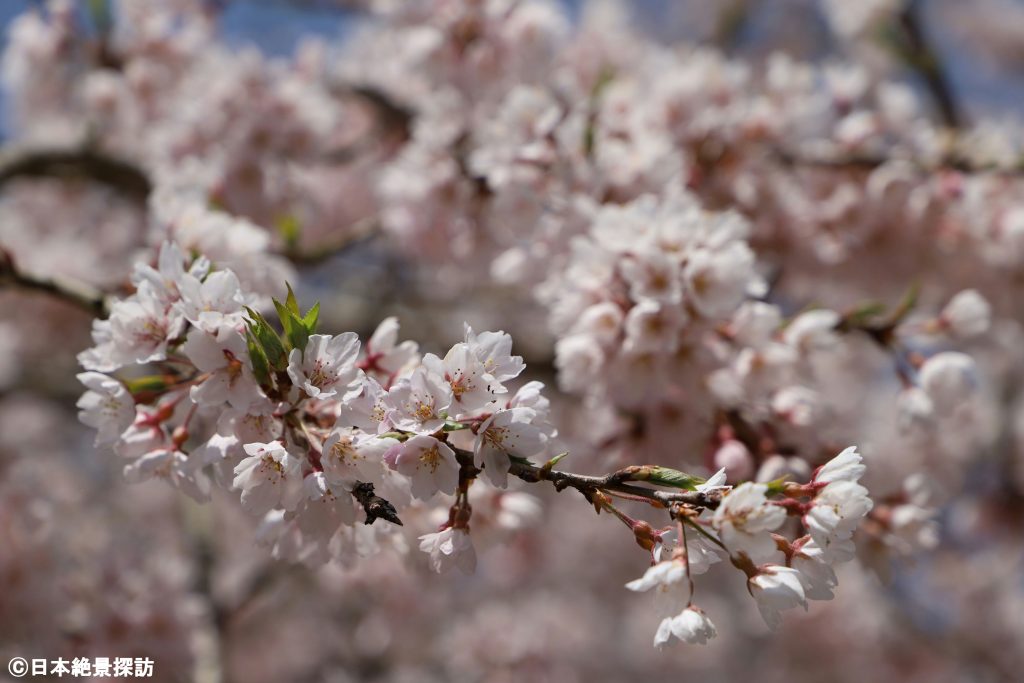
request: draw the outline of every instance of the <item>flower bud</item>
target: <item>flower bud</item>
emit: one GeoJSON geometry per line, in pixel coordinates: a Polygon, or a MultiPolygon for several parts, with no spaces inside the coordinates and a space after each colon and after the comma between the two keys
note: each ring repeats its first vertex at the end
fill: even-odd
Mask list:
{"type": "Polygon", "coordinates": [[[985,333],[990,326],[991,308],[987,301],[976,290],[970,289],[959,292],[954,296],[942,311],[939,318],[940,325],[954,337],[967,338],[985,333]]]}
{"type": "Polygon", "coordinates": [[[739,482],[749,480],[754,473],[754,463],[753,458],[746,446],[738,440],[731,439],[724,442],[717,450],[714,457],[714,468],[725,468],[728,481],[739,482]]]}

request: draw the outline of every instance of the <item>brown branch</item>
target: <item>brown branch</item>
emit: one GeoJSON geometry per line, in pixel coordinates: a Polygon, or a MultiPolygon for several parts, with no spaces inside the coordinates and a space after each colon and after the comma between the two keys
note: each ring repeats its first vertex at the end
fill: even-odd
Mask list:
{"type": "Polygon", "coordinates": [[[294,245],[287,245],[280,254],[296,265],[303,266],[315,266],[339,255],[356,249],[363,245],[370,243],[379,233],[381,229],[377,217],[373,216],[366,219],[358,221],[351,226],[353,234],[347,234],[341,239],[332,244],[318,245],[315,249],[305,250],[301,249],[294,245]]]}
{"type": "Polygon", "coordinates": [[[1024,177],[1024,165],[1012,168],[990,165],[986,166],[972,163],[961,156],[950,154],[933,162],[925,163],[914,158],[893,156],[856,154],[852,155],[830,155],[804,156],[782,148],[770,149],[770,157],[781,165],[791,169],[820,169],[856,172],[869,172],[891,162],[901,161],[911,165],[922,174],[945,170],[966,173],[986,173],[1007,177],[1024,177]]]}
{"type": "Polygon", "coordinates": [[[335,83],[330,88],[331,93],[338,98],[348,97],[357,99],[365,103],[377,113],[375,127],[378,134],[394,133],[399,140],[406,140],[411,134],[412,123],[417,113],[413,109],[397,101],[382,90],[371,85],[361,84],[335,83]]]}
{"type": "Polygon", "coordinates": [[[42,149],[9,150],[0,155],[0,187],[13,179],[21,177],[39,178],[44,177],[89,179],[109,187],[135,202],[145,206],[152,188],[148,175],[140,168],[129,162],[90,148],[74,149],[55,149],[42,149]]]}
{"type": "Polygon", "coordinates": [[[97,318],[105,318],[109,312],[104,293],[85,284],[50,278],[42,278],[22,272],[16,267],[13,256],[0,246],[0,288],[11,287],[44,293],[72,304],[86,311],[97,318]]]}
{"type": "MultiPolygon", "coordinates": [[[[627,468],[602,476],[583,475],[534,465],[524,460],[513,459],[508,473],[528,483],[550,481],[558,492],[570,487],[578,491],[590,502],[595,492],[602,491],[625,494],[633,499],[641,499],[655,507],[666,508],[678,503],[711,509],[716,509],[721,501],[721,493],[717,491],[702,492],[685,490],[663,491],[627,483],[633,480],[633,472],[644,468],[627,468]]],[[[469,451],[455,448],[455,452],[460,464],[473,463],[473,454],[469,451]]]]}
{"type": "Polygon", "coordinates": [[[734,52],[741,41],[742,35],[749,25],[751,9],[749,5],[749,0],[731,0],[730,2],[724,3],[718,11],[712,39],[715,45],[727,54],[734,52]]]}
{"type": "Polygon", "coordinates": [[[947,127],[955,129],[962,127],[964,123],[964,117],[955,99],[947,74],[937,53],[929,42],[923,24],[920,0],[910,0],[899,16],[898,20],[906,41],[904,57],[907,63],[919,73],[938,108],[941,119],[947,127]]]}

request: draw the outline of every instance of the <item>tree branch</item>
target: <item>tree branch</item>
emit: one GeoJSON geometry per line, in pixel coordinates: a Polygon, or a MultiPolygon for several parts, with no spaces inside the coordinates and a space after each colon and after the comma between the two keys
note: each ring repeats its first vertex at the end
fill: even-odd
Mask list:
{"type": "Polygon", "coordinates": [[[919,172],[924,174],[942,170],[956,171],[962,173],[986,173],[1009,178],[1024,176],[1024,167],[1007,168],[992,165],[988,166],[973,163],[955,154],[949,154],[933,163],[926,164],[919,160],[908,157],[886,156],[882,155],[872,156],[860,154],[850,155],[834,155],[803,156],[781,148],[770,150],[771,158],[788,169],[822,169],[838,171],[869,172],[889,162],[900,161],[910,164],[919,172]]]}
{"type": "Polygon", "coordinates": [[[341,239],[329,244],[321,244],[312,249],[306,250],[301,249],[295,245],[287,245],[280,253],[295,265],[300,266],[316,266],[330,259],[370,243],[381,231],[380,223],[375,215],[352,224],[350,233],[344,235],[341,239]]]}
{"type": "Polygon", "coordinates": [[[899,16],[899,23],[906,41],[906,52],[904,56],[907,63],[919,73],[937,105],[941,119],[947,127],[955,129],[962,127],[965,121],[962,113],[955,99],[947,74],[938,55],[928,40],[923,24],[919,0],[910,0],[899,16]]]}
{"type": "Polygon", "coordinates": [[[8,150],[0,155],[0,187],[15,178],[24,177],[84,178],[106,185],[139,204],[145,205],[152,188],[148,175],[140,168],[129,162],[87,147],[80,149],[46,149],[8,150]]]}
{"type": "MultiPolygon", "coordinates": [[[[634,472],[643,468],[627,468],[602,476],[585,475],[556,470],[543,466],[537,466],[524,460],[513,459],[508,473],[528,483],[550,481],[559,492],[567,488],[577,489],[590,502],[595,491],[604,491],[625,494],[634,499],[642,499],[654,507],[667,508],[678,503],[711,509],[716,509],[721,501],[721,491],[663,491],[627,483],[634,480],[634,472]]],[[[473,464],[473,454],[467,450],[455,448],[455,453],[461,465],[473,464]]]]}
{"type": "Polygon", "coordinates": [[[104,293],[85,284],[52,278],[41,278],[18,271],[12,255],[0,246],[0,287],[14,287],[43,293],[68,302],[86,311],[97,318],[105,318],[109,312],[104,293]]]}

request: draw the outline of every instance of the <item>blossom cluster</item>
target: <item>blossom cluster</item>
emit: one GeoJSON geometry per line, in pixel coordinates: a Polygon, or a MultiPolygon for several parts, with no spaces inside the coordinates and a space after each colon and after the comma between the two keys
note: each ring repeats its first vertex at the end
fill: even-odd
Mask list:
{"type": "MultiPolygon", "coordinates": [[[[190,257],[170,241],[163,246],[156,267],[141,263],[134,272],[135,294],[112,305],[109,319],[94,323],[94,346],[79,357],[87,371],[78,376],[87,389],[79,402],[81,420],[97,430],[96,443],[125,458],[124,475],[133,483],[159,477],[199,501],[208,500],[214,483],[239,492],[242,509],[264,521],[258,535],[280,555],[311,562],[362,554],[373,548],[378,517],[401,526],[400,511],[443,495],[455,498],[439,531],[420,536],[420,546],[438,571],[453,567],[472,572],[477,559],[470,535],[470,487],[480,473],[495,487],[505,489],[514,464],[536,469],[531,459],[542,459],[548,472],[562,456],[551,457],[558,437],[540,382],[527,382],[513,392],[509,386],[526,368],[507,333],[465,331],[465,337],[443,356],[420,354],[415,342],[398,342],[398,321],[386,318],[363,347],[355,333],[318,334],[319,303],[303,314],[292,291],[284,303],[273,300],[281,332],[258,310],[256,298],[245,293],[233,271],[215,268],[206,257],[190,257]],[[371,530],[361,533],[355,523],[361,519],[371,530]]],[[[663,467],[621,476],[710,496],[707,502],[671,507],[679,524],[674,548],[664,532],[649,536],[654,557],[670,553],[629,588],[642,591],[656,585],[680,598],[678,585],[684,585],[687,609],[662,623],[655,642],[662,645],[671,634],[689,642],[705,641],[715,630],[700,610],[690,606],[692,576],[718,561],[718,546],[743,570],[769,624],[777,625],[777,610],[806,598],[830,598],[836,582],[830,564],[853,557],[851,534],[873,505],[858,480],[865,467],[852,447],[818,470],[808,483],[725,485],[725,468],[706,482],[663,467]],[[777,533],[788,514],[799,514],[805,534],[791,543],[777,533]],[[701,534],[686,542],[686,523],[701,534]],[[785,495],[783,501],[768,501],[768,492],[785,495]],[[786,561],[771,561],[781,551],[786,561]]],[[[627,520],[611,503],[600,484],[583,490],[598,506],[627,520]]],[[[629,522],[639,540],[641,523],[629,522]]]]}
{"type": "MultiPolygon", "coordinates": [[[[258,297],[245,294],[232,270],[212,269],[209,259],[188,257],[176,243],[164,244],[156,267],[141,263],[134,272],[135,294],[112,304],[109,318],[94,323],[94,346],[79,356],[87,371],[78,377],[88,390],[79,402],[82,420],[97,430],[96,446],[109,447],[127,460],[125,475],[131,482],[161,477],[197,500],[207,500],[214,483],[240,491],[242,508],[266,520],[260,538],[293,557],[309,560],[350,553],[371,542],[354,529],[357,499],[364,501],[363,520],[374,521],[364,490],[399,508],[443,494],[460,496],[461,506],[469,507],[463,466],[482,470],[493,485],[505,488],[512,459],[545,456],[558,433],[548,421],[548,403],[538,382],[528,382],[512,393],[507,385],[525,369],[507,333],[465,331],[465,339],[442,356],[421,354],[415,342],[398,342],[398,321],[387,318],[363,346],[355,334],[316,334],[319,305],[301,316],[291,292],[285,305],[275,301],[283,326],[283,338],[256,309],[258,297]],[[460,464],[453,447],[466,447],[471,460],[460,464]]],[[[445,540],[436,536],[423,540],[437,563],[445,540]]],[[[444,527],[467,531],[468,512],[444,527]]]]}
{"type": "MultiPolygon", "coordinates": [[[[717,598],[694,602],[694,576],[734,566],[770,627],[784,610],[833,597],[841,574],[847,599],[872,605],[871,614],[849,623],[818,609],[836,633],[885,636],[878,616],[895,601],[844,565],[854,558],[884,580],[914,559],[949,601],[1001,616],[981,634],[1012,624],[1016,603],[984,594],[1017,543],[1005,534],[1024,479],[1019,271],[1024,261],[1024,200],[1019,173],[1024,147],[1019,125],[931,111],[925,93],[860,50],[906,23],[918,2],[821,2],[827,22],[850,53],[812,64],[780,52],[759,61],[708,46],[666,45],[631,27],[623,3],[592,2],[574,18],[553,0],[364,1],[359,25],[336,50],[311,39],[285,58],[233,47],[217,33],[218,2],[94,3],[110,25],[66,0],[48,0],[12,21],[1,74],[10,99],[12,159],[1,159],[0,280],[60,294],[65,276],[97,288],[64,295],[93,313],[92,347],[81,354],[81,415],[102,451],[115,451],[129,483],[160,478],[196,500],[237,497],[271,556],[331,571],[334,558],[367,584],[392,560],[418,547],[406,566],[465,572],[492,561],[486,581],[435,592],[433,605],[447,610],[516,577],[532,592],[522,605],[488,599],[444,632],[461,646],[443,664],[498,656],[486,638],[518,639],[526,663],[575,637],[610,640],[607,631],[553,638],[507,614],[511,605],[562,635],[580,621],[620,623],[617,607],[615,621],[570,596],[590,589],[561,558],[592,556],[597,543],[584,523],[559,522],[581,495],[602,517],[623,521],[654,562],[629,589],[659,593],[655,644],[710,641],[730,614],[717,598]],[[420,352],[462,319],[474,321],[461,340],[443,354],[420,352]],[[284,281],[332,298],[304,312],[284,281]],[[522,489],[544,480],[569,493],[547,502],[522,489]],[[544,551],[561,553],[542,588],[534,565],[544,551]],[[373,305],[384,298],[418,342],[400,340],[398,322],[373,305]],[[377,330],[367,337],[319,332],[320,317],[337,329],[377,330]],[[523,354],[557,390],[525,379],[523,354]],[[566,464],[611,475],[574,475],[566,464]]],[[[63,400],[75,340],[65,306],[41,302],[24,322],[17,299],[0,325],[0,399],[52,385],[63,400]]],[[[36,537],[14,524],[5,573],[20,578],[47,561],[36,537]]],[[[195,616],[167,606],[192,589],[178,576],[152,580],[155,610],[184,634],[195,616]]],[[[87,612],[92,620],[161,626],[127,597],[87,612]]],[[[367,617],[354,640],[376,659],[380,624],[367,617]]],[[[391,621],[393,642],[426,628],[404,613],[391,621]]],[[[5,482],[0,505],[21,512],[29,496],[5,482]]],[[[634,570],[602,562],[602,577],[634,570]]],[[[129,572],[123,592],[143,583],[129,572]]]]}
{"type": "MultiPolygon", "coordinates": [[[[865,469],[857,449],[850,446],[817,470],[806,484],[772,482],[768,484],[746,482],[732,488],[713,512],[680,511],[678,530],[660,534],[654,550],[655,562],[642,577],[626,585],[630,590],[643,591],[658,588],[658,608],[665,616],[660,622],[653,642],[659,647],[675,639],[690,643],[704,643],[718,634],[708,614],[693,604],[694,575],[702,574],[726,555],[734,566],[746,574],[748,588],[768,626],[774,629],[781,623],[781,611],[798,606],[807,607],[807,600],[832,600],[838,581],[833,567],[854,558],[853,533],[873,506],[867,490],[857,482],[865,469]],[[783,534],[788,515],[799,518],[799,534],[792,541],[783,534]]],[[[724,469],[696,488],[699,492],[722,488],[726,480],[724,469]]]]}

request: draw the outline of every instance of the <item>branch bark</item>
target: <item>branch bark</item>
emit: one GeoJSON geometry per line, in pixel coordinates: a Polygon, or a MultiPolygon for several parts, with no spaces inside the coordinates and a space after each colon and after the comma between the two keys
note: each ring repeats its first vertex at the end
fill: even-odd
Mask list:
{"type": "Polygon", "coordinates": [[[148,199],[152,186],[148,176],[142,169],[127,161],[87,147],[79,149],[46,148],[21,150],[17,149],[5,151],[0,157],[0,187],[18,177],[41,177],[90,179],[113,189],[127,198],[144,206],[148,199]]]}
{"type": "Polygon", "coordinates": [[[965,122],[963,114],[956,100],[946,71],[936,51],[929,41],[923,25],[920,0],[910,0],[899,16],[899,22],[906,40],[906,60],[921,76],[926,87],[934,99],[943,123],[950,128],[956,129],[962,127],[965,122]]]}
{"type": "Polygon", "coordinates": [[[72,304],[99,318],[105,318],[109,312],[104,294],[100,291],[85,284],[52,278],[41,278],[19,271],[10,253],[0,247],[0,288],[11,287],[44,293],[72,304]]]}
{"type": "MultiPolygon", "coordinates": [[[[537,483],[543,481],[551,482],[558,491],[573,487],[591,502],[594,492],[602,491],[622,494],[633,499],[641,499],[655,507],[669,508],[674,504],[683,504],[710,509],[716,509],[721,501],[721,494],[718,490],[705,492],[684,490],[663,491],[630,483],[632,467],[602,476],[585,475],[534,465],[526,461],[513,459],[508,473],[528,483],[537,483]]],[[[454,449],[460,465],[473,464],[473,454],[463,449],[454,449]]]]}

